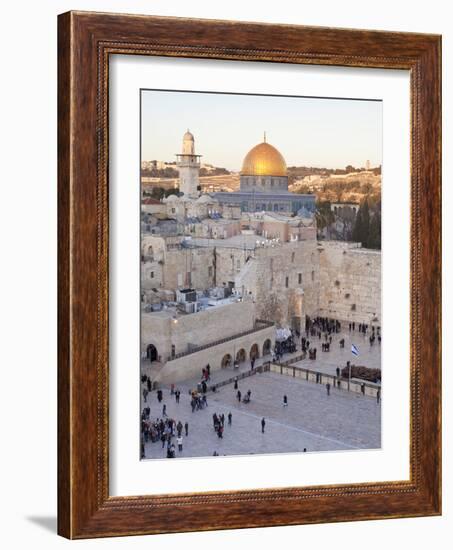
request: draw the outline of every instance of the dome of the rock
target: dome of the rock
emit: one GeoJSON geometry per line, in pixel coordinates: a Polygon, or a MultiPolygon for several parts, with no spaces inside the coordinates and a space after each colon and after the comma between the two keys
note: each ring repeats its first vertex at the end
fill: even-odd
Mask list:
{"type": "Polygon", "coordinates": [[[248,176],[287,176],[287,170],[286,163],[280,152],[275,147],[264,141],[251,149],[247,154],[244,159],[241,172],[241,175],[248,176]]]}

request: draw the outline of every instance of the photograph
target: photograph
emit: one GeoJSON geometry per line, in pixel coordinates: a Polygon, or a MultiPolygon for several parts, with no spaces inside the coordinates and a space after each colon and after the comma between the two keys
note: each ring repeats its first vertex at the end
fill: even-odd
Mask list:
{"type": "Polygon", "coordinates": [[[381,449],[381,351],[383,332],[381,309],[381,251],[382,100],[366,98],[344,98],[147,89],[140,89],[140,216],[140,394],[139,443],[141,460],[269,454],[381,449]]]}

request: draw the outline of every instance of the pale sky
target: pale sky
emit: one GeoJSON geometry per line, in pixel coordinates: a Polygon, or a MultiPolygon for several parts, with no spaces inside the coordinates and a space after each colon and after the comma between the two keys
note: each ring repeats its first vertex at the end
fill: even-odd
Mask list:
{"type": "Polygon", "coordinates": [[[343,168],[349,164],[359,167],[365,166],[366,160],[370,160],[372,167],[382,163],[382,102],[339,99],[184,92],[142,90],[142,160],[174,161],[176,153],[181,152],[183,134],[189,128],[195,139],[196,154],[202,155],[201,162],[233,170],[240,170],[243,158],[251,148],[263,140],[263,132],[266,131],[267,142],[276,147],[284,157],[288,166],[309,166],[333,168],[343,168]]]}

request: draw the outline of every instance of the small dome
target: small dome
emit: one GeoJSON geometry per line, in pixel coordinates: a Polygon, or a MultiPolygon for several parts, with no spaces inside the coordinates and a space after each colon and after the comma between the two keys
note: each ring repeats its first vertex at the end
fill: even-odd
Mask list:
{"type": "Polygon", "coordinates": [[[262,176],[287,176],[287,170],[286,163],[280,152],[275,147],[264,141],[251,149],[244,159],[242,168],[241,175],[262,176]]]}
{"type": "Polygon", "coordinates": [[[194,137],[192,133],[188,130],[187,130],[183,137],[183,141],[184,140],[194,141],[194,137]]]}

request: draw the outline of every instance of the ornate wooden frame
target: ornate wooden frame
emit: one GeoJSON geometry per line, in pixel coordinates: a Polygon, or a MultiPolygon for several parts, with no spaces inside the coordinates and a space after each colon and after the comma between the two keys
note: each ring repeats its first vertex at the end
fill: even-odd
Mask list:
{"type": "Polygon", "coordinates": [[[441,230],[441,37],[433,35],[279,25],[127,15],[71,12],[59,16],[58,191],[59,222],[58,267],[59,312],[58,381],[59,418],[58,423],[58,533],[69,538],[78,538],[235,528],[432,515],[441,514],[441,230]],[[411,412],[410,481],[149,496],[110,497],[108,487],[108,375],[108,83],[110,54],[130,54],[384,68],[410,70],[411,88],[411,412]]]}

